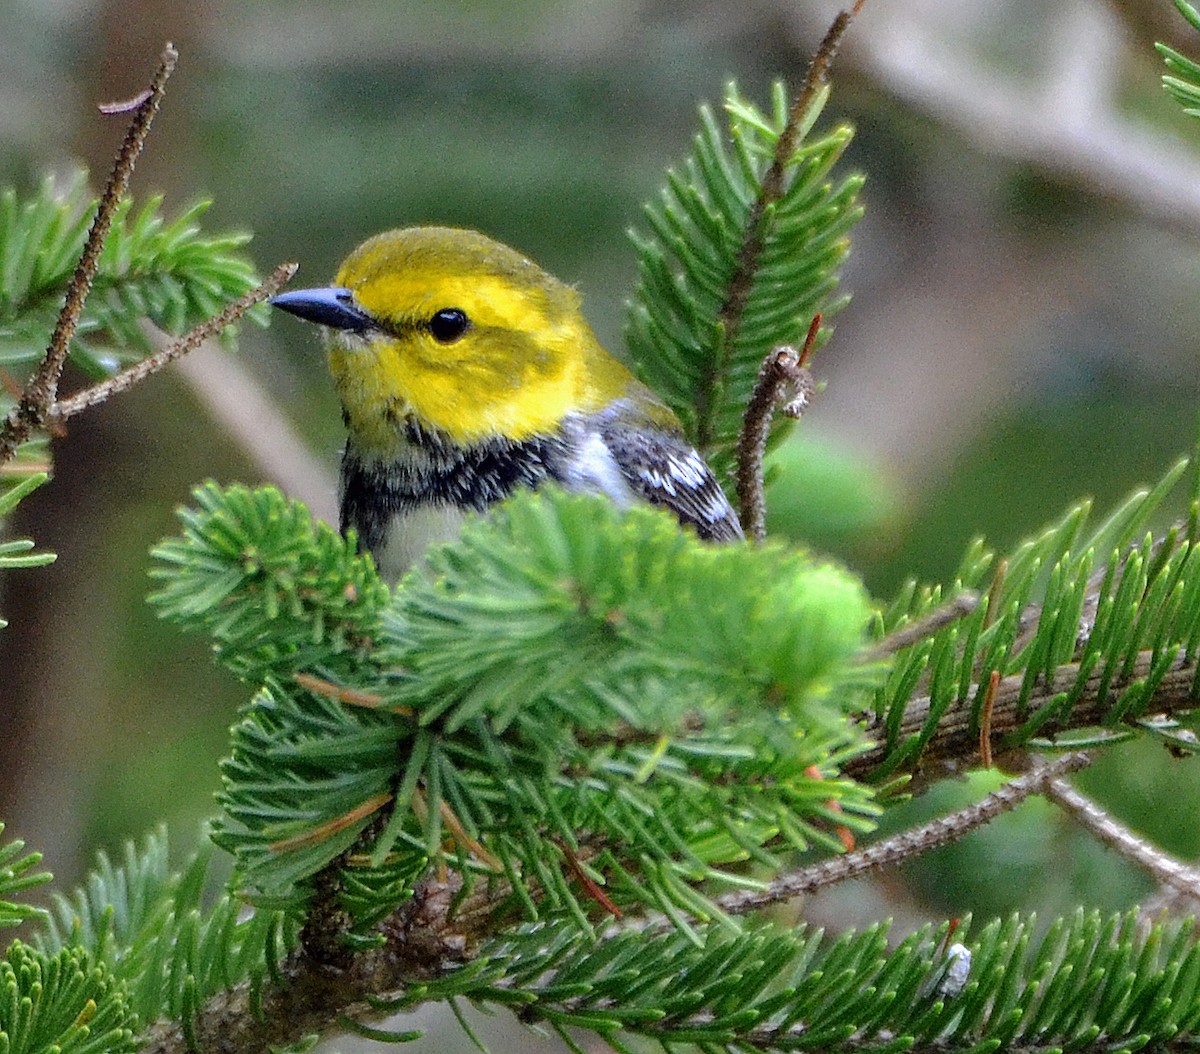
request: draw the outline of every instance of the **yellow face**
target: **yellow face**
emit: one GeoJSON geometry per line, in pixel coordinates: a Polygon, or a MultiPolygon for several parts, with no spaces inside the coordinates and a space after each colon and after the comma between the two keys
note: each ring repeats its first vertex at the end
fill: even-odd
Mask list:
{"type": "Polygon", "coordinates": [[[440,228],[414,228],[384,233],[363,244],[342,264],[334,284],[347,290],[370,323],[358,329],[332,329],[329,362],[353,435],[360,445],[384,455],[400,443],[399,429],[407,418],[467,443],[498,435],[518,439],[553,429],[570,410],[593,411],[626,391],[632,377],[601,350],[580,312],[577,293],[514,251],[474,232],[440,228]]]}

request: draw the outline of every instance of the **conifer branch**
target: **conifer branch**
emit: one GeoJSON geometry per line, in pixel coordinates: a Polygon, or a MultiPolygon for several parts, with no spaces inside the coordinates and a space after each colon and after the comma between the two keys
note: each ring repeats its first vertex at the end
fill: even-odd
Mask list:
{"type": "MultiPolygon", "coordinates": [[[[1024,672],[999,679],[991,711],[991,733],[1000,753],[1006,748],[1002,737],[1014,734],[1045,708],[1058,704],[1077,684],[1081,666],[1074,662],[1057,667],[1052,678],[1040,681],[1023,699],[1024,672]]],[[[920,772],[929,779],[958,774],[978,761],[979,732],[970,707],[964,705],[944,712],[924,751],[906,769],[920,772]]],[[[1101,669],[1092,671],[1071,711],[1041,730],[1041,736],[1052,741],[1056,734],[1103,725],[1112,708],[1112,698],[1124,686],[1150,675],[1157,659],[1153,652],[1145,651],[1132,663],[1128,675],[1114,678],[1101,669]]],[[[921,733],[930,719],[930,698],[921,696],[911,703],[891,742],[882,724],[871,719],[865,726],[866,735],[879,737],[875,746],[847,761],[842,772],[856,779],[870,779],[902,742],[921,733]]],[[[1199,705],[1196,690],[1197,666],[1181,655],[1158,681],[1152,699],[1145,704],[1145,713],[1170,714],[1193,710],[1199,705]]]]}
{"type": "Polygon", "coordinates": [[[739,334],[766,241],[763,219],[767,212],[784,194],[788,169],[805,130],[806,120],[820,93],[826,86],[842,37],[866,0],[857,0],[852,9],[839,12],[810,61],[803,86],[792,102],[784,127],[777,139],[771,163],[761,181],[758,193],[744,224],[741,242],[717,317],[720,344],[716,359],[716,368],[709,373],[698,393],[699,446],[706,449],[715,438],[711,430],[718,378],[727,368],[732,349],[739,334]]]}
{"type": "Polygon", "coordinates": [[[166,83],[176,64],[178,53],[169,42],[164,48],[159,64],[148,89],[134,100],[134,114],[104,190],[83,251],[68,287],[66,297],[44,358],[0,430],[0,463],[10,461],[18,446],[36,430],[47,426],[57,394],[57,387],[75,331],[93,282],[108,233],[160,104],[166,83]]]}
{"type": "MultiPolygon", "coordinates": [[[[772,105],[765,112],[743,98],[732,84],[726,90],[724,127],[707,107],[701,107],[701,128],[682,172],[670,171],[658,201],[644,210],[648,233],[631,232],[639,255],[639,277],[626,328],[626,342],[641,378],[666,400],[718,475],[732,474],[735,449],[756,375],[770,349],[801,344],[814,313],[828,319],[846,303],[835,296],[839,266],[850,248],[846,234],[863,212],[855,200],[863,181],[857,174],[832,180],[831,171],[853,135],[845,123],[816,138],[808,135],[828,95],[823,79],[833,52],[827,49],[810,69],[816,89],[792,97],[781,82],[774,86],[772,105]]],[[[835,40],[844,28],[844,17],[830,34],[835,40]]],[[[783,432],[777,421],[772,439],[783,432]]]]}

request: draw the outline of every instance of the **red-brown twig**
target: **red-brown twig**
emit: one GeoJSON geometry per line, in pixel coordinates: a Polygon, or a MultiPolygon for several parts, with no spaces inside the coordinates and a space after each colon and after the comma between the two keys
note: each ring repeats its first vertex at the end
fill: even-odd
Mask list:
{"type": "Polygon", "coordinates": [[[568,845],[562,844],[560,847],[569,868],[591,898],[616,919],[622,919],[625,915],[620,908],[607,894],[603,889],[587,872],[577,855],[568,845]]]}
{"type": "Polygon", "coordinates": [[[995,700],[1000,681],[1000,670],[993,670],[990,674],[982,705],[979,738],[979,752],[982,765],[985,769],[991,768],[993,764],[993,757],[991,745],[992,737],[992,728],[991,723],[995,700]]]}
{"type": "Polygon", "coordinates": [[[368,709],[386,709],[401,716],[412,717],[416,712],[410,707],[399,705],[388,706],[383,697],[376,693],[341,686],[331,681],[306,673],[296,673],[293,678],[296,683],[311,693],[332,699],[340,704],[368,709]]]}
{"type": "Polygon", "coordinates": [[[339,816],[298,834],[278,840],[269,845],[270,850],[274,852],[292,851],[319,844],[377,811],[392,800],[392,795],[387,792],[380,792],[339,816]]]}
{"type": "Polygon", "coordinates": [[[805,366],[820,328],[821,316],[818,312],[812,320],[804,345],[799,353],[788,345],[775,349],[764,359],[744,415],[737,448],[737,496],[743,530],[752,541],[761,541],[765,534],[765,506],[763,464],[771,424],[776,407],[780,407],[787,416],[797,418],[802,414],[815,390],[812,375],[805,366]]]}

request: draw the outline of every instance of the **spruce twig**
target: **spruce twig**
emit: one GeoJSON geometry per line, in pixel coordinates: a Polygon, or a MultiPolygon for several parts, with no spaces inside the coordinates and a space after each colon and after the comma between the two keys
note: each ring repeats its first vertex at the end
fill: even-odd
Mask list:
{"type": "MultiPolygon", "coordinates": [[[[1061,702],[1063,695],[1076,687],[1080,670],[1078,662],[1059,665],[1051,678],[1041,679],[1022,699],[1024,672],[999,679],[991,712],[991,737],[1000,751],[1004,749],[1003,737],[1020,729],[1043,708],[1061,702]]],[[[906,770],[944,768],[947,774],[959,773],[979,760],[979,733],[969,705],[959,705],[944,713],[923,751],[906,765],[906,770]]],[[[1153,652],[1141,652],[1125,675],[1107,678],[1103,668],[1092,671],[1071,711],[1041,733],[1050,738],[1057,732],[1100,726],[1112,707],[1112,701],[1126,685],[1150,675],[1154,661],[1153,652]]],[[[873,772],[891,756],[899,742],[921,734],[929,719],[929,698],[915,698],[907,709],[893,741],[889,741],[882,726],[871,720],[865,725],[864,734],[877,739],[876,745],[848,760],[842,768],[843,775],[856,779],[870,779],[873,772]]],[[[1197,704],[1195,692],[1196,667],[1181,654],[1156,684],[1150,711],[1161,715],[1194,710],[1197,704]]]]}
{"type": "Polygon", "coordinates": [[[172,342],[162,351],[136,363],[118,374],[54,404],[47,418],[54,423],[64,422],[89,407],[100,404],[113,395],[122,393],[217,335],[229,325],[237,321],[250,308],[278,292],[296,272],[298,264],[286,263],[278,266],[262,284],[230,303],[219,313],[172,342]]]}
{"type": "Polygon", "coordinates": [[[116,109],[101,105],[102,112],[124,112],[132,105],[134,114],[104,190],[83,251],[67,289],[65,300],[43,360],[26,385],[21,398],[0,428],[0,464],[14,457],[18,446],[36,430],[46,427],[49,421],[71,342],[95,277],[100,257],[117,208],[126,192],[131,175],[161,101],[166,83],[176,64],[178,53],[169,41],[165,46],[157,69],[147,90],[129,102],[116,104],[116,109]]]}
{"type": "Polygon", "coordinates": [[[792,103],[785,126],[776,142],[771,164],[764,175],[744,227],[743,238],[717,319],[720,341],[715,365],[699,391],[697,400],[698,448],[706,450],[712,443],[713,406],[718,394],[718,378],[725,372],[751,293],[765,242],[764,218],[770,207],[780,200],[785,192],[787,167],[799,144],[806,114],[822,89],[826,86],[842,37],[866,1],[858,0],[850,10],[839,12],[810,61],[802,88],[792,103]]]}

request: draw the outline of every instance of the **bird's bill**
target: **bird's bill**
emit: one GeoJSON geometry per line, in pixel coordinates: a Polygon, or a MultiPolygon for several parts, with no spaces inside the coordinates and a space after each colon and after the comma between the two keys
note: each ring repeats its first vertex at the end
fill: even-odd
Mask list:
{"type": "Polygon", "coordinates": [[[270,299],[272,305],[308,321],[336,329],[360,332],[372,326],[372,318],[357,304],[351,289],[337,287],[286,291],[270,299]]]}

